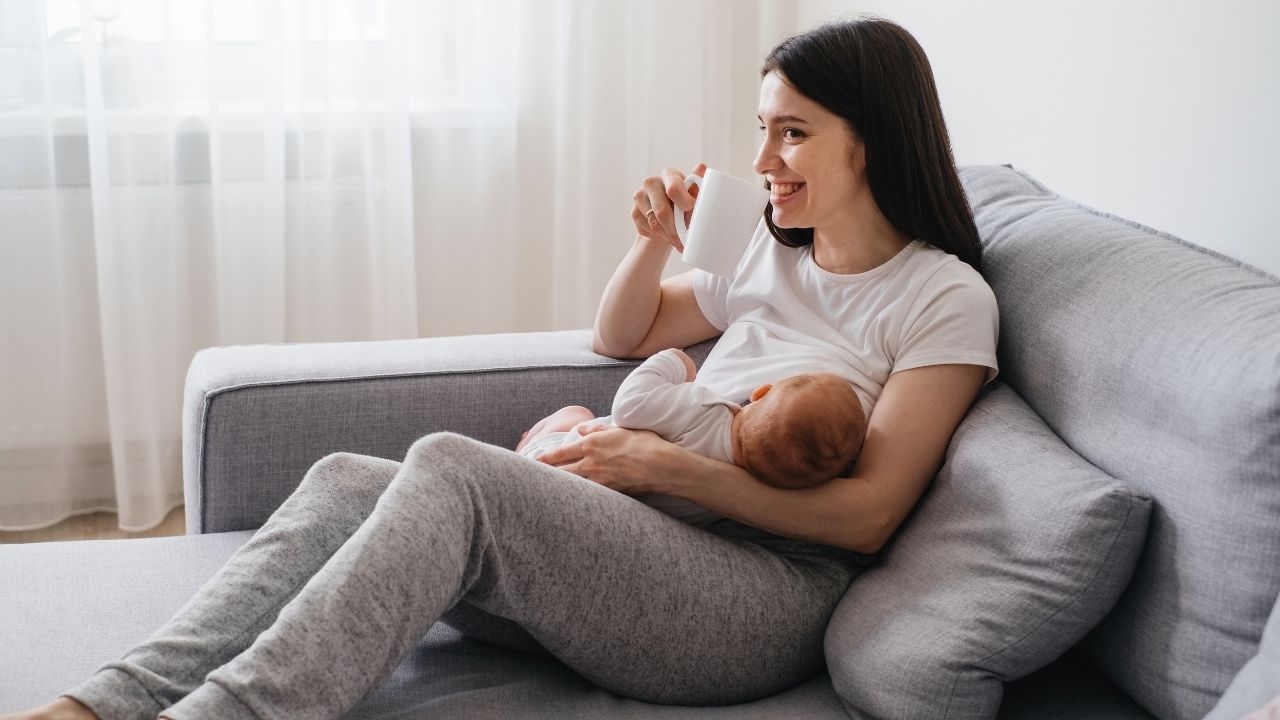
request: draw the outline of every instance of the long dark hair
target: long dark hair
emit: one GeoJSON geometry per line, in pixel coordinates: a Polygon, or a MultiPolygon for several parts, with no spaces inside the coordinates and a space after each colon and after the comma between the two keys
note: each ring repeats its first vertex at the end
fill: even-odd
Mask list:
{"type": "MultiPolygon", "coordinates": [[[[894,227],[911,238],[920,238],[957,257],[981,272],[981,246],[972,214],[958,176],[931,68],[923,49],[905,29],[883,18],[863,15],[855,19],[829,23],[783,41],[767,55],[760,76],[773,72],[803,95],[843,118],[865,147],[867,181],[876,205],[894,227]]],[[[813,243],[813,228],[778,228],[772,221],[772,206],[765,209],[767,226],[778,241],[792,248],[813,243]]]]}

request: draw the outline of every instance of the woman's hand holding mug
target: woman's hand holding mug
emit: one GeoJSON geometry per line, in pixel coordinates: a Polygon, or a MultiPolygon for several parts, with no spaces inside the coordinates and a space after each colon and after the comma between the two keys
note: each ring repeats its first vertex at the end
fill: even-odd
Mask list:
{"type": "MultiPolygon", "coordinates": [[[[686,187],[685,176],[680,170],[669,168],[662,171],[660,175],[645,178],[640,189],[633,195],[634,203],[631,215],[640,235],[668,243],[680,252],[685,252],[676,230],[675,213],[677,209],[688,214],[692,211],[699,186],[686,187]]],[[[707,168],[706,163],[699,163],[693,168],[692,175],[703,175],[707,168]]]]}

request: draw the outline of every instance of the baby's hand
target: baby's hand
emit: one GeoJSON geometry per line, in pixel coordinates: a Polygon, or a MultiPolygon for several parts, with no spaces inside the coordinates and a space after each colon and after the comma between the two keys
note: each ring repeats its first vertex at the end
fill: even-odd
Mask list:
{"type": "Polygon", "coordinates": [[[682,350],[678,348],[671,348],[668,350],[678,356],[684,364],[686,371],[686,382],[692,382],[696,377],[696,366],[690,357],[682,350]]]}

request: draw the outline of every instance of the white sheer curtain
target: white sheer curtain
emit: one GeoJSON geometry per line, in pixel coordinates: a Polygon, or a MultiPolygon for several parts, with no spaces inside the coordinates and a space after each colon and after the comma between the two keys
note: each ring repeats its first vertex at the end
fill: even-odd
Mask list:
{"type": "Polygon", "coordinates": [[[150,528],[181,502],[180,419],[183,379],[193,353],[202,347],[248,343],[347,341],[588,326],[608,276],[635,237],[627,211],[639,179],[666,166],[690,167],[699,160],[750,179],[759,62],[770,45],[795,30],[792,10],[776,0],[630,3],[486,0],[462,4],[437,0],[0,0],[0,508],[0,529],[26,529],[92,510],[115,510],[124,529],[150,528]]]}

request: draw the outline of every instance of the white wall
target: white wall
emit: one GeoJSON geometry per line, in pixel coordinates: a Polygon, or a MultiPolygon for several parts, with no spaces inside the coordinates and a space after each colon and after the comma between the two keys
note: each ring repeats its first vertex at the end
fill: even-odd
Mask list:
{"type": "Polygon", "coordinates": [[[1280,1],[1234,0],[1218,3],[1188,0],[1086,0],[1053,3],[1023,0],[952,2],[944,0],[799,0],[798,27],[805,30],[823,21],[861,11],[877,13],[903,25],[922,43],[934,70],[959,164],[1010,163],[1032,174],[1061,195],[1170,233],[1280,275],[1280,97],[1280,1]]]}

